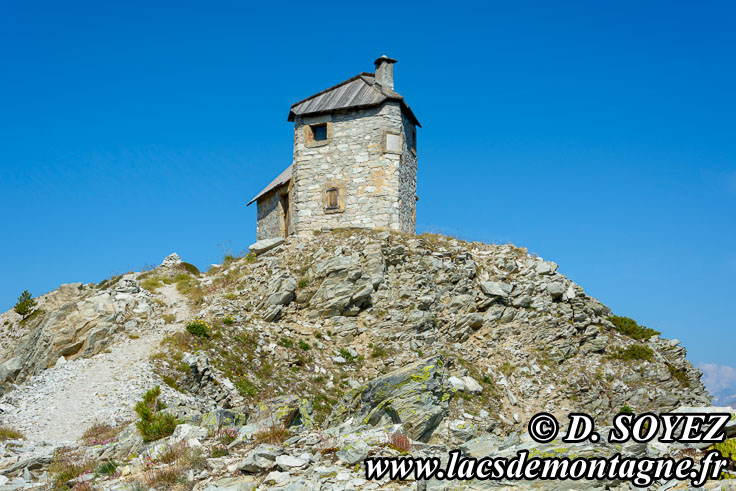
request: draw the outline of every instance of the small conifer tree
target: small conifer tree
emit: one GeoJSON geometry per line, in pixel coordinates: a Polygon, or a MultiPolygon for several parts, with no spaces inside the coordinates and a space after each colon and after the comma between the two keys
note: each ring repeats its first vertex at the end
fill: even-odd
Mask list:
{"type": "Polygon", "coordinates": [[[30,292],[25,289],[19,297],[17,302],[14,307],[15,312],[22,316],[24,318],[33,312],[36,306],[36,300],[34,300],[30,292]]]}

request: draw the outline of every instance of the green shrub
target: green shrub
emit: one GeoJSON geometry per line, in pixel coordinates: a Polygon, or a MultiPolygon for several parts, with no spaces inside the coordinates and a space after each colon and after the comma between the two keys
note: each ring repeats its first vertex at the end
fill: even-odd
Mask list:
{"type": "Polygon", "coordinates": [[[680,383],[683,387],[688,388],[690,387],[690,382],[686,372],[684,369],[679,369],[668,363],[667,368],[671,376],[680,383]]]}
{"type": "Polygon", "coordinates": [[[188,273],[192,275],[198,276],[201,274],[197,267],[187,262],[182,262],[181,264],[180,262],[180,267],[186,271],[188,273]]]}
{"type": "Polygon", "coordinates": [[[303,278],[298,281],[298,287],[301,288],[305,288],[308,284],[309,283],[307,279],[305,278],[303,278]]]}
{"type": "Polygon", "coordinates": [[[172,434],[177,425],[176,418],[171,414],[162,412],[167,406],[159,399],[160,393],[160,387],[156,386],[144,394],[143,399],[136,404],[135,409],[140,419],[137,423],[137,427],[143,438],[144,442],[148,442],[155,441],[168,436],[172,434]]]}
{"type": "Polygon", "coordinates": [[[150,278],[148,279],[147,279],[141,283],[141,287],[151,292],[155,292],[156,289],[162,286],[162,285],[161,281],[157,278],[150,278]]]}
{"type": "Polygon", "coordinates": [[[184,393],[183,389],[179,386],[175,378],[170,376],[164,375],[162,375],[162,379],[166,385],[175,390],[179,392],[184,393]]]}
{"type": "Polygon", "coordinates": [[[292,348],[294,347],[294,343],[291,339],[284,337],[283,337],[278,341],[278,345],[279,345],[286,348],[292,348]]]}
{"type": "Polygon", "coordinates": [[[241,377],[235,381],[235,385],[239,392],[241,396],[246,397],[254,397],[257,393],[257,387],[253,384],[245,377],[241,377]]]}
{"type": "Polygon", "coordinates": [[[342,348],[339,350],[340,356],[342,356],[348,363],[352,363],[356,359],[346,348],[342,348]]]}
{"type": "Polygon", "coordinates": [[[69,481],[78,477],[84,473],[91,472],[94,467],[94,463],[87,459],[80,459],[73,449],[67,447],[63,447],[57,449],[54,453],[52,461],[48,467],[48,471],[51,477],[52,485],[52,489],[68,489],[65,484],[69,481]]]}
{"type": "Polygon", "coordinates": [[[210,456],[212,458],[216,458],[223,457],[229,455],[229,452],[226,446],[222,445],[218,445],[212,449],[210,456]]]}
{"type": "Polygon", "coordinates": [[[623,349],[619,348],[609,356],[610,358],[619,360],[628,361],[639,360],[650,361],[654,358],[654,353],[651,348],[641,344],[635,344],[623,349]]]}
{"type": "Polygon", "coordinates": [[[97,466],[95,470],[95,474],[102,475],[113,476],[117,469],[118,464],[112,460],[108,460],[97,466]]]}
{"type": "Polygon", "coordinates": [[[36,302],[28,291],[24,290],[18,299],[14,307],[14,311],[18,314],[25,318],[33,311],[36,306],[36,302]]]}
{"type": "Polygon", "coordinates": [[[716,443],[709,448],[713,450],[718,450],[723,456],[728,458],[732,460],[736,460],[736,438],[730,438],[720,443],[716,443]]]}
{"type": "Polygon", "coordinates": [[[386,356],[387,352],[384,347],[377,345],[372,346],[371,358],[381,358],[386,356]]]}
{"type": "Polygon", "coordinates": [[[613,323],[616,330],[620,333],[636,340],[644,340],[648,339],[652,336],[661,334],[660,332],[640,325],[633,319],[623,316],[611,315],[608,319],[613,323]]]}
{"type": "Polygon", "coordinates": [[[633,409],[629,406],[628,405],[624,405],[620,410],[619,412],[622,413],[628,414],[632,414],[634,413],[633,409]]]}
{"type": "Polygon", "coordinates": [[[189,322],[186,326],[186,330],[195,336],[202,338],[206,338],[210,337],[211,333],[211,329],[208,323],[201,319],[196,319],[189,322]]]}
{"type": "Polygon", "coordinates": [[[302,340],[299,340],[298,344],[299,348],[305,351],[310,350],[311,348],[310,344],[302,340]]]}
{"type": "Polygon", "coordinates": [[[222,318],[222,323],[225,325],[233,325],[235,322],[234,318],[230,315],[226,315],[226,316],[222,318]]]}

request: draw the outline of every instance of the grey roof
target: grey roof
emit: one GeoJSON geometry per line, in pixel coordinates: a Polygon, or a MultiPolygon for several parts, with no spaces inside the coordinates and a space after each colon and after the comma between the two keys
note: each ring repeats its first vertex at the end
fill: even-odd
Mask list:
{"type": "Polygon", "coordinates": [[[248,206],[267,193],[276,188],[288,183],[292,177],[292,173],[293,163],[288,167],[278,176],[270,183],[250,201],[245,205],[248,206]]]}
{"type": "Polygon", "coordinates": [[[380,105],[385,102],[391,100],[400,102],[402,109],[413,124],[421,127],[417,119],[401,95],[376,83],[374,73],[362,73],[296,103],[291,106],[288,121],[294,121],[296,116],[323,114],[350,109],[366,108],[380,105]]]}

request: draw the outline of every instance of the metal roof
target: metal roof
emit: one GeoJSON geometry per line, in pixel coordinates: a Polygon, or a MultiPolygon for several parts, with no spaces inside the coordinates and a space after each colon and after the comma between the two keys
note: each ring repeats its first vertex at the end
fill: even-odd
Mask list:
{"type": "Polygon", "coordinates": [[[296,103],[291,106],[288,121],[294,121],[296,116],[315,115],[345,110],[372,107],[380,105],[387,101],[398,101],[409,119],[416,125],[421,127],[417,119],[401,95],[376,83],[374,73],[362,73],[296,103]]]}
{"type": "Polygon", "coordinates": [[[293,163],[288,167],[259,193],[250,201],[245,205],[248,206],[270,191],[287,183],[291,180],[292,176],[293,163]]]}

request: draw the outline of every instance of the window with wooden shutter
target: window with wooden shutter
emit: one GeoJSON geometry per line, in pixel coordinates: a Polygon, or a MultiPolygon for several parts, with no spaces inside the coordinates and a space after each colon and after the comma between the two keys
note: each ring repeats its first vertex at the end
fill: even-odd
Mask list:
{"type": "Polygon", "coordinates": [[[329,210],[339,209],[339,193],[337,188],[331,188],[326,191],[326,208],[329,210]]]}

